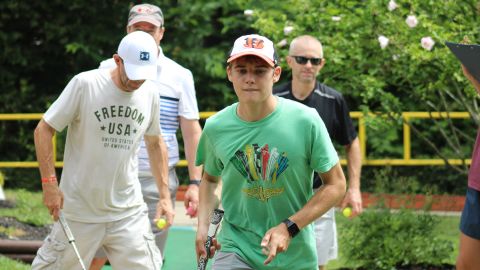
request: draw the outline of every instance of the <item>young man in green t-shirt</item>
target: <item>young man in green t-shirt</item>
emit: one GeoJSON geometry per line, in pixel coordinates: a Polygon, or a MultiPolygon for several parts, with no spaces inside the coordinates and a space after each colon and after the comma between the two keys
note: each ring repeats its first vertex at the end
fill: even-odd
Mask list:
{"type": "Polygon", "coordinates": [[[196,161],[197,165],[204,165],[204,173],[200,187],[199,221],[196,242],[197,256],[206,256],[204,245],[207,235],[210,214],[217,203],[214,191],[221,177],[223,186],[221,197],[221,203],[225,211],[224,221],[218,239],[211,251],[220,250],[215,254],[214,269],[317,269],[317,263],[314,234],[311,223],[340,201],[345,194],[346,186],[345,177],[325,126],[315,110],[293,101],[273,96],[272,91],[273,85],[280,78],[281,68],[277,64],[273,43],[267,38],[257,35],[248,35],[237,38],[227,61],[227,74],[238,98],[238,103],[229,106],[207,120],[198,148],[196,161]],[[312,175],[315,171],[319,173],[326,184],[314,195],[312,189],[312,175]]]}

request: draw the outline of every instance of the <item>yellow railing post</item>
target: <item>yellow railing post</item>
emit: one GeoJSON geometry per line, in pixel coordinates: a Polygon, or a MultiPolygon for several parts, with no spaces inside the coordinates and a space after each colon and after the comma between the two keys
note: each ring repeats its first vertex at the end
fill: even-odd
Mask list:
{"type": "Polygon", "coordinates": [[[366,156],[367,148],[366,149],[367,141],[367,137],[366,132],[365,121],[364,116],[361,116],[360,120],[359,118],[359,136],[361,145],[361,153],[362,161],[367,159],[367,154],[366,156]]]}
{"type": "Polygon", "coordinates": [[[363,113],[361,112],[351,112],[350,115],[353,118],[357,118],[358,120],[358,135],[360,146],[362,163],[366,162],[366,145],[367,139],[365,123],[365,118],[363,113]]]}
{"type": "Polygon", "coordinates": [[[411,158],[411,144],[410,137],[411,133],[410,132],[410,128],[409,124],[410,118],[404,114],[402,114],[403,122],[403,144],[404,160],[408,162],[411,158]]]}

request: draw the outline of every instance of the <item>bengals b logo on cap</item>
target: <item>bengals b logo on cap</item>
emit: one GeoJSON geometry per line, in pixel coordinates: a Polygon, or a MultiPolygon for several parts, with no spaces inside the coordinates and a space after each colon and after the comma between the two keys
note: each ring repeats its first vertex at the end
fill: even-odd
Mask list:
{"type": "Polygon", "coordinates": [[[277,64],[277,59],[274,47],[273,42],[266,37],[255,34],[250,34],[252,35],[247,35],[237,38],[231,51],[228,58],[227,63],[229,63],[234,60],[240,57],[248,55],[253,55],[261,58],[268,63],[272,67],[277,64]]]}
{"type": "Polygon", "coordinates": [[[263,49],[264,47],[264,41],[261,39],[254,37],[247,37],[246,39],[245,37],[245,42],[244,47],[246,48],[263,49]]]}

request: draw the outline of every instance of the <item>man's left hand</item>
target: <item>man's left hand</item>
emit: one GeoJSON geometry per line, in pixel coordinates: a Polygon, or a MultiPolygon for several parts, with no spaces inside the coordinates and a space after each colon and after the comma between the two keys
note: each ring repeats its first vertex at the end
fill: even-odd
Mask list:
{"type": "Polygon", "coordinates": [[[262,251],[268,258],[264,261],[264,265],[268,264],[275,258],[278,253],[285,252],[290,244],[291,238],[287,228],[285,224],[282,223],[274,227],[267,231],[267,232],[263,238],[261,243],[262,251]]]}

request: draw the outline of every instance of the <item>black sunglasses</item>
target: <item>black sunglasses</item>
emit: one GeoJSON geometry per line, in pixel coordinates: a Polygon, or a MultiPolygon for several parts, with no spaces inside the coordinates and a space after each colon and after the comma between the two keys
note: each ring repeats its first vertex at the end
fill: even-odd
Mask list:
{"type": "Polygon", "coordinates": [[[309,58],[301,56],[292,56],[298,64],[305,65],[309,60],[312,65],[319,65],[321,63],[322,59],[323,58],[309,58]]]}

